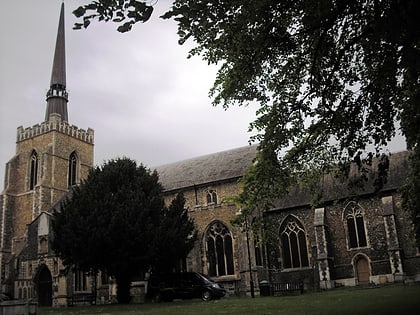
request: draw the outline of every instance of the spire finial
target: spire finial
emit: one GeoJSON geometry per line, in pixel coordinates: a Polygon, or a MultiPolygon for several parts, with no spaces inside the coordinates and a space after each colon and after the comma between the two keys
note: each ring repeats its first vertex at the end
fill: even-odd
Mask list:
{"type": "Polygon", "coordinates": [[[66,90],[66,74],[65,51],[65,36],[64,13],[64,2],[63,0],[61,7],[57,36],[55,50],[54,58],[51,77],[50,88],[47,93],[47,108],[45,118],[47,122],[51,114],[60,114],[63,121],[68,121],[68,114],[67,110],[68,94],[66,90]]]}

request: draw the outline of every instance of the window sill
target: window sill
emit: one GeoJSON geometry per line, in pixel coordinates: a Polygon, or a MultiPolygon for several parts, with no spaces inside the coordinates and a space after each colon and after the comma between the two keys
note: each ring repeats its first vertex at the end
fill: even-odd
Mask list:
{"type": "Polygon", "coordinates": [[[360,247],[348,248],[348,251],[354,251],[363,250],[367,250],[371,248],[368,246],[363,246],[365,247],[360,247]]]}
{"type": "Polygon", "coordinates": [[[285,268],[280,271],[283,272],[292,272],[301,271],[308,270],[312,270],[312,267],[308,266],[304,266],[306,267],[292,268],[285,268]]]}

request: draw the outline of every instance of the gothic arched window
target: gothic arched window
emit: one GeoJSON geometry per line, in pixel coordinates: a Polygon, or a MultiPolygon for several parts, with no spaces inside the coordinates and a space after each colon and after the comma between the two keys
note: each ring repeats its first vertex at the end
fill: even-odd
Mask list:
{"type": "Polygon", "coordinates": [[[219,276],[230,275],[234,274],[233,252],[232,239],[230,232],[226,226],[219,222],[214,222],[208,229],[206,235],[206,242],[208,262],[208,272],[209,276],[219,276]]]}
{"type": "Polygon", "coordinates": [[[346,223],[347,230],[348,236],[348,240],[349,248],[356,248],[363,247],[367,246],[367,240],[365,230],[363,214],[362,208],[354,202],[350,202],[345,208],[344,213],[344,219],[346,223]]]}
{"type": "Polygon", "coordinates": [[[70,187],[77,184],[77,156],[75,152],[72,152],[70,155],[69,159],[68,172],[68,186],[70,187]]]}
{"type": "Polygon", "coordinates": [[[216,191],[212,190],[209,190],[207,193],[207,204],[216,204],[218,203],[218,199],[216,191]]]}
{"type": "Polygon", "coordinates": [[[38,164],[39,160],[37,152],[34,149],[31,154],[30,161],[30,170],[29,185],[29,189],[32,191],[37,184],[38,180],[38,164]]]}
{"type": "Polygon", "coordinates": [[[291,216],[285,220],[281,226],[280,231],[280,237],[282,250],[283,264],[284,268],[300,268],[309,266],[309,262],[307,249],[305,232],[304,228],[300,222],[295,217],[291,216]]]}

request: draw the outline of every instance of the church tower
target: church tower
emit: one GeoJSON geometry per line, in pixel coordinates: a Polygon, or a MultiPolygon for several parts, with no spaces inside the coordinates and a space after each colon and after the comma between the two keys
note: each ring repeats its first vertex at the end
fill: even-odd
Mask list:
{"type": "Polygon", "coordinates": [[[89,128],[85,130],[69,124],[67,105],[68,101],[68,95],[66,88],[64,4],[62,2],[50,84],[46,97],[46,107],[45,120],[41,123],[28,128],[17,127],[16,153],[6,165],[4,185],[4,190],[0,196],[0,258],[1,275],[0,279],[4,285],[5,273],[5,262],[22,250],[27,240],[27,226],[42,214],[50,212],[52,207],[67,193],[72,186],[77,184],[86,177],[93,165],[94,149],[94,131],[89,128]]]}

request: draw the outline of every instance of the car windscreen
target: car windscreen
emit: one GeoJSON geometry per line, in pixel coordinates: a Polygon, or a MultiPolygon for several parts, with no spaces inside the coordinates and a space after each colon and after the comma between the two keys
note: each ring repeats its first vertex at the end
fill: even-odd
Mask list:
{"type": "Polygon", "coordinates": [[[215,282],[204,275],[199,273],[197,273],[197,276],[201,278],[206,283],[211,283],[209,284],[214,283],[215,283],[215,282]]]}

